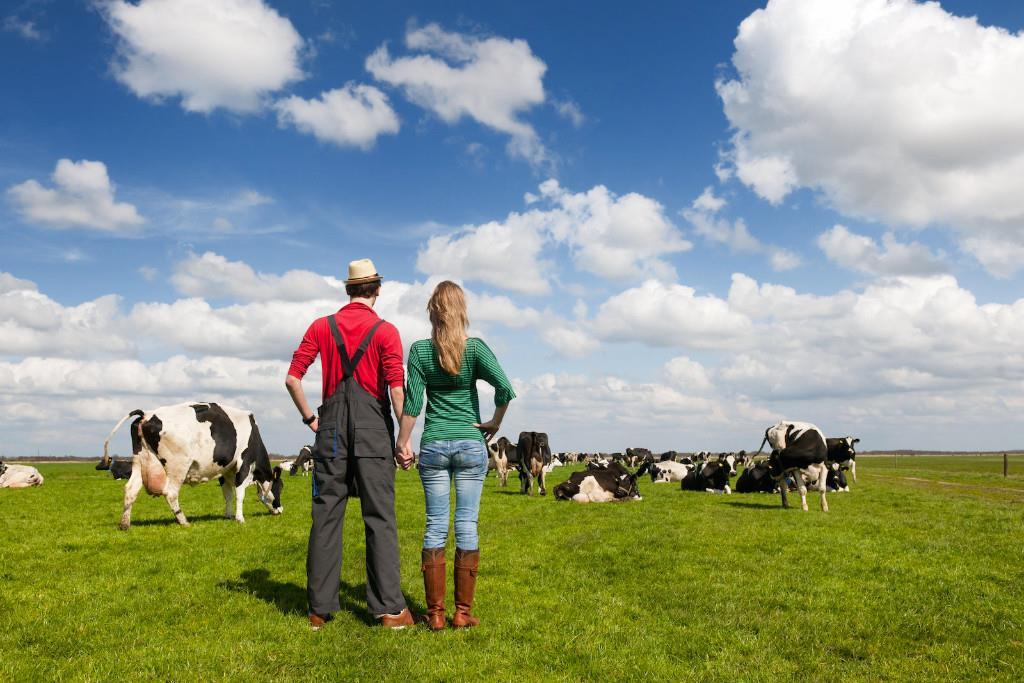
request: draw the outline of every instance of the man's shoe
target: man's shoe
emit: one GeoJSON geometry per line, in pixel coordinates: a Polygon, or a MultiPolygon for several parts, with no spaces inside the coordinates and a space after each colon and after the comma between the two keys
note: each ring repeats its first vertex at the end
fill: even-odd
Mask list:
{"type": "Polygon", "coordinates": [[[382,627],[395,630],[399,630],[409,626],[413,626],[415,622],[409,609],[405,608],[399,614],[385,614],[378,617],[379,622],[382,627]]]}
{"type": "Polygon", "coordinates": [[[319,631],[325,623],[331,619],[330,615],[322,616],[310,612],[309,617],[310,631],[319,631]]]}

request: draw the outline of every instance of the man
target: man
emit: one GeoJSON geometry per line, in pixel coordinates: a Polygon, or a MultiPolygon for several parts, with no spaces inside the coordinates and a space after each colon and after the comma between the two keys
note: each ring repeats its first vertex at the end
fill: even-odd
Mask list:
{"type": "Polygon", "coordinates": [[[388,404],[400,420],[404,402],[403,348],[397,328],[379,318],[373,309],[381,288],[381,278],[369,258],[351,262],[345,286],[351,302],[334,314],[313,321],[294,354],[285,385],[304,421],[316,435],[313,450],[312,519],[307,558],[307,591],[310,627],[317,631],[340,607],[339,596],[345,508],[349,496],[359,495],[365,529],[368,608],[385,628],[403,628],[414,623],[401,592],[397,527],[394,504],[395,463],[407,470],[411,466],[394,449],[394,428],[388,404]],[[319,353],[321,359],[323,402],[316,414],[309,407],[300,381],[319,353]]]}

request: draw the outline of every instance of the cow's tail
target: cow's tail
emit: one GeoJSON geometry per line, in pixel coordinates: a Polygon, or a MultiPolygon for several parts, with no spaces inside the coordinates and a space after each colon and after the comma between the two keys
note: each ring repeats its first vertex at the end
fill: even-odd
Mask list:
{"type": "Polygon", "coordinates": [[[103,452],[103,463],[109,463],[110,461],[108,450],[109,443],[113,436],[122,425],[132,417],[144,417],[144,411],[137,409],[132,411],[122,418],[108,435],[108,436],[104,443],[103,452]]]}

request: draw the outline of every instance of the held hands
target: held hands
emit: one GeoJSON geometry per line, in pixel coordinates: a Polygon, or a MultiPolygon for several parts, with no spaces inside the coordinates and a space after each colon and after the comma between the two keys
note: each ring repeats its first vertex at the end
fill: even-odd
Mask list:
{"type": "Polygon", "coordinates": [[[496,435],[500,428],[501,421],[493,418],[486,422],[473,424],[473,426],[481,430],[485,438],[488,442],[496,435]]]}
{"type": "Polygon", "coordinates": [[[396,464],[403,470],[409,470],[413,464],[414,456],[410,443],[406,442],[407,443],[401,443],[396,446],[395,457],[396,464]]]}

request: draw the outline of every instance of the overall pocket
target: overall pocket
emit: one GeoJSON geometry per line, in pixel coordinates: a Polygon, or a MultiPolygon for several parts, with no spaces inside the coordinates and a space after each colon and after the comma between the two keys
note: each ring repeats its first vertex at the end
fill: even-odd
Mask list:
{"type": "Polygon", "coordinates": [[[332,460],[337,456],[339,447],[338,442],[338,429],[333,425],[322,427],[317,431],[312,451],[312,458],[315,460],[332,460]]]}

